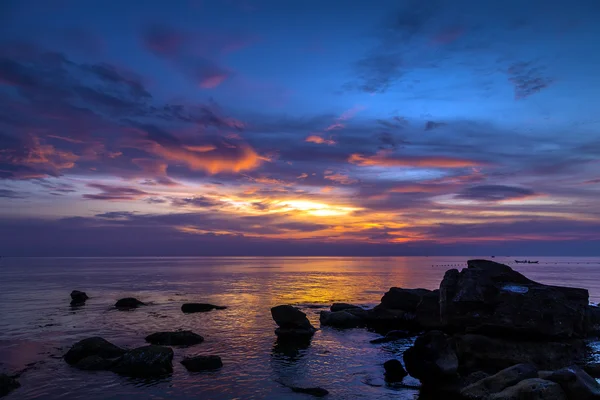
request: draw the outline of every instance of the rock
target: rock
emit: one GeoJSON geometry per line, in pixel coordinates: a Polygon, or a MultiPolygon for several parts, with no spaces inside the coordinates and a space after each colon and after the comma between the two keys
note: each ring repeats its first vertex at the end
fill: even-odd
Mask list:
{"type": "Polygon", "coordinates": [[[181,363],[187,370],[193,372],[197,372],[217,369],[222,367],[223,365],[222,361],[220,357],[216,355],[211,355],[207,356],[201,356],[187,357],[182,360],[181,363]]]}
{"type": "Polygon", "coordinates": [[[19,382],[14,378],[4,374],[0,374],[0,397],[6,396],[7,395],[14,390],[20,387],[21,386],[19,382]]]}
{"type": "Polygon", "coordinates": [[[416,316],[416,320],[420,328],[425,330],[438,329],[442,329],[443,325],[441,321],[440,312],[440,290],[434,290],[424,294],[423,295],[415,311],[416,316]]]}
{"type": "Polygon", "coordinates": [[[529,279],[505,265],[485,260],[470,260],[467,267],[460,272],[453,270],[447,271],[440,287],[440,302],[441,320],[450,330],[485,334],[505,337],[511,335],[520,338],[528,337],[537,338],[564,338],[581,337],[586,335],[586,310],[588,306],[588,291],[583,289],[543,285],[529,279]]]}
{"type": "Polygon", "coordinates": [[[430,294],[432,291],[425,289],[405,289],[396,287],[392,287],[389,291],[385,293],[381,300],[381,304],[376,307],[395,310],[400,310],[408,312],[416,312],[418,306],[424,296],[430,294]]]}
{"type": "Polygon", "coordinates": [[[191,331],[175,331],[171,332],[159,332],[149,335],[144,339],[148,342],[155,345],[180,346],[187,346],[201,343],[205,340],[203,337],[191,331]]]}
{"type": "Polygon", "coordinates": [[[329,392],[325,389],[318,387],[305,388],[292,386],[288,386],[293,392],[306,394],[311,395],[315,397],[323,397],[329,394],[329,392]]]}
{"type": "Polygon", "coordinates": [[[597,337],[600,336],[600,307],[594,305],[588,305],[586,309],[586,313],[585,328],[588,336],[593,336],[597,337]]]}
{"type": "Polygon", "coordinates": [[[83,358],[72,366],[82,370],[93,371],[105,370],[109,370],[114,363],[114,359],[104,358],[98,355],[94,355],[83,358]]]}
{"type": "Polygon", "coordinates": [[[449,337],[445,334],[439,331],[431,331],[418,337],[412,347],[405,351],[403,355],[404,363],[409,374],[423,383],[434,383],[440,381],[455,379],[457,377],[458,359],[456,354],[450,344],[449,337]]]}
{"type": "Polygon", "coordinates": [[[559,385],[553,382],[537,378],[523,380],[514,386],[509,387],[498,393],[492,395],[487,398],[487,400],[568,400],[564,392],[559,385]]]}
{"type": "Polygon", "coordinates": [[[344,303],[333,303],[329,310],[332,312],[343,311],[349,309],[354,309],[358,308],[359,309],[363,309],[360,307],[355,305],[344,303]]]}
{"type": "MultiPolygon", "coordinates": [[[[393,330],[401,330],[418,331],[420,328],[417,323],[415,314],[401,310],[385,309],[378,306],[371,310],[367,310],[366,321],[368,327],[377,332],[382,333],[386,333],[393,330]]],[[[351,310],[347,310],[349,313],[351,310]]]]}
{"type": "Polygon", "coordinates": [[[400,382],[404,377],[408,375],[406,371],[399,360],[395,359],[387,360],[383,365],[385,372],[385,380],[388,382],[400,382]]]}
{"type": "Polygon", "coordinates": [[[326,311],[320,311],[320,322],[322,326],[329,326],[342,329],[345,328],[353,328],[358,327],[364,325],[365,321],[361,318],[354,315],[346,311],[338,311],[334,312],[326,311]]]}
{"type": "Polygon", "coordinates": [[[129,351],[116,361],[115,365],[112,367],[112,371],[122,375],[134,377],[154,377],[168,374],[173,371],[172,365],[173,351],[170,347],[166,347],[153,345],[141,347],[129,351]]]}
{"type": "Polygon", "coordinates": [[[600,399],[600,384],[583,370],[579,367],[575,365],[555,371],[551,375],[547,377],[547,380],[555,382],[559,384],[569,399],[586,400],[591,400],[600,399]]]}
{"type": "Polygon", "coordinates": [[[519,364],[510,367],[490,376],[480,380],[462,389],[460,393],[465,400],[485,400],[489,395],[500,392],[508,387],[513,386],[523,380],[538,377],[538,371],[536,367],[530,364],[519,364]]]}
{"type": "Polygon", "coordinates": [[[85,303],[85,301],[89,298],[86,293],[81,291],[75,290],[73,290],[70,295],[71,299],[72,299],[70,304],[73,306],[81,305],[85,303]]]}
{"type": "Polygon", "coordinates": [[[372,344],[377,344],[390,342],[405,338],[408,338],[414,336],[410,332],[402,330],[394,330],[389,332],[383,337],[374,339],[369,342],[372,344]]]}
{"type": "Polygon", "coordinates": [[[63,357],[68,364],[73,365],[86,358],[92,356],[98,356],[104,359],[109,359],[121,356],[127,351],[111,343],[100,337],[92,337],[90,338],[84,339],[74,344],[68,352],[63,357]]]}
{"type": "Polygon", "coordinates": [[[480,335],[467,334],[465,335],[457,335],[452,338],[453,345],[459,360],[461,372],[482,371],[494,373],[517,364],[524,363],[534,364],[539,370],[552,370],[560,368],[576,363],[583,363],[589,353],[589,348],[583,340],[555,341],[525,341],[497,338],[480,335]]]}
{"type": "Polygon", "coordinates": [[[191,313],[206,312],[214,310],[222,310],[228,307],[204,303],[184,303],[181,308],[182,312],[187,313],[191,313]]]}
{"type": "Polygon", "coordinates": [[[136,307],[147,305],[135,298],[122,298],[115,303],[115,307],[119,309],[125,309],[123,310],[138,308],[136,307]]]}
{"type": "Polygon", "coordinates": [[[308,338],[312,337],[316,329],[312,326],[304,313],[298,309],[290,305],[282,305],[271,308],[271,313],[274,320],[279,327],[274,331],[279,338],[288,338],[293,339],[301,337],[308,338]]]}
{"type": "Polygon", "coordinates": [[[600,378],[600,363],[589,363],[585,365],[584,364],[583,368],[586,373],[595,378],[600,378]]]}

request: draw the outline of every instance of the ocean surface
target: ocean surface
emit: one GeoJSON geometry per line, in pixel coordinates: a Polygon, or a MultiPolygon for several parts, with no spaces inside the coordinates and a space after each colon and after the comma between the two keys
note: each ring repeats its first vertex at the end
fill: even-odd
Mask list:
{"type": "MultiPolygon", "coordinates": [[[[383,361],[396,357],[401,360],[401,353],[411,345],[412,339],[377,345],[369,343],[377,334],[361,329],[341,331],[326,327],[318,331],[307,348],[295,351],[277,346],[269,308],[281,304],[293,304],[305,311],[314,325],[319,328],[318,313],[334,302],[347,302],[372,307],[391,286],[436,289],[446,269],[464,267],[470,257],[286,258],[237,257],[233,258],[5,258],[0,260],[0,371],[11,374],[21,372],[21,388],[10,394],[7,399],[311,399],[307,395],[293,393],[282,384],[311,387],[320,386],[330,391],[329,399],[415,399],[418,395],[415,389],[386,385],[383,379],[383,361]],[[124,378],[110,372],[85,372],[70,367],[60,358],[74,342],[90,336],[101,336],[122,347],[144,346],[144,337],[155,331],[189,329],[205,337],[205,343],[187,348],[175,348],[174,373],[168,378],[149,381],[124,378]],[[215,354],[222,356],[224,367],[215,372],[189,373],[179,362],[186,355],[215,354]],[[196,301],[228,306],[226,310],[184,315],[180,310],[182,303],[196,301]],[[118,298],[133,296],[151,305],[131,311],[117,311],[112,306],[118,298]],[[90,298],[83,307],[71,308],[69,294],[74,289],[86,291],[90,298]]],[[[549,284],[588,288],[592,302],[600,302],[600,258],[555,258],[534,257],[540,264],[515,264],[513,259],[497,257],[495,261],[507,263],[534,280],[549,284]]],[[[404,383],[419,384],[408,376],[404,383]]]]}

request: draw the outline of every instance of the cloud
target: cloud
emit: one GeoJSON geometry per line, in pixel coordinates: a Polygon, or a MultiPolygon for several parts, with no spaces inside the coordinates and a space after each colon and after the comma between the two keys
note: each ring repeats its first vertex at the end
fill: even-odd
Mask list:
{"type": "Polygon", "coordinates": [[[552,84],[554,80],[544,74],[544,68],[534,65],[530,62],[518,62],[520,63],[515,63],[508,68],[509,81],[514,85],[515,100],[523,99],[532,95],[546,88],[552,84]]]}
{"type": "Polygon", "coordinates": [[[395,156],[386,151],[381,151],[373,156],[366,156],[356,153],[352,154],[347,160],[351,163],[360,166],[404,167],[442,168],[461,168],[481,166],[486,164],[479,161],[454,157],[442,156],[395,156]]]}
{"type": "Polygon", "coordinates": [[[358,180],[356,179],[350,178],[348,175],[340,173],[335,173],[332,171],[325,171],[324,178],[331,181],[342,184],[343,185],[350,185],[358,182],[358,180]]]}
{"type": "Polygon", "coordinates": [[[15,199],[23,198],[24,196],[20,193],[16,191],[8,189],[0,189],[0,198],[4,198],[15,199]]]}
{"type": "Polygon", "coordinates": [[[480,186],[475,186],[464,189],[461,193],[457,194],[455,198],[466,200],[487,201],[491,202],[507,200],[516,200],[531,197],[537,195],[537,193],[530,189],[519,187],[500,185],[482,185],[480,186]]]}
{"type": "Polygon", "coordinates": [[[135,200],[153,194],[134,188],[121,186],[117,186],[95,183],[91,183],[86,186],[102,191],[98,194],[84,194],[83,198],[91,200],[109,200],[120,201],[135,200]]]}
{"type": "Polygon", "coordinates": [[[206,197],[207,196],[194,196],[196,197],[182,198],[172,198],[170,203],[174,206],[179,207],[186,207],[188,206],[198,208],[208,208],[217,207],[223,204],[221,201],[206,197]]]}
{"type": "Polygon", "coordinates": [[[330,139],[325,139],[317,135],[309,135],[305,140],[306,142],[320,144],[335,145],[336,143],[334,140],[330,139]]]}
{"type": "Polygon", "coordinates": [[[446,125],[445,123],[432,121],[427,121],[425,125],[425,131],[427,131],[442,127],[446,125]]]}

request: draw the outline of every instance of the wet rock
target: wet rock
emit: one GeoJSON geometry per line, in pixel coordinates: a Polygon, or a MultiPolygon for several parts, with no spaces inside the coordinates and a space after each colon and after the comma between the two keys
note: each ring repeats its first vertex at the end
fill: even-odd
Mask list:
{"type": "Polygon", "coordinates": [[[388,382],[400,382],[404,377],[408,375],[406,371],[399,360],[395,359],[387,360],[383,365],[385,372],[385,380],[388,382]]]}
{"type": "Polygon", "coordinates": [[[600,307],[593,305],[588,305],[586,309],[586,313],[585,328],[588,336],[592,336],[596,337],[600,336],[600,307]]]}
{"type": "Polygon", "coordinates": [[[272,317],[279,327],[274,331],[279,338],[284,339],[310,338],[315,333],[316,329],[312,326],[304,313],[298,309],[290,305],[282,305],[271,308],[272,317]]]}
{"type": "Polygon", "coordinates": [[[485,334],[505,337],[511,335],[521,338],[531,337],[537,340],[541,338],[568,338],[586,336],[586,310],[588,306],[588,291],[583,289],[544,285],[533,281],[505,265],[485,260],[470,260],[467,267],[460,272],[453,270],[447,271],[440,287],[440,300],[441,320],[450,330],[485,334]]]}
{"type": "Polygon", "coordinates": [[[115,304],[116,308],[124,310],[138,308],[136,307],[147,305],[135,298],[123,298],[118,300],[115,304]]]}
{"type": "Polygon", "coordinates": [[[595,378],[600,378],[600,363],[589,363],[583,366],[583,368],[586,373],[595,378]]]}
{"type": "Polygon", "coordinates": [[[333,303],[331,307],[330,306],[330,311],[333,312],[342,311],[350,309],[362,309],[361,307],[354,305],[346,303],[333,303]]]}
{"type": "Polygon", "coordinates": [[[187,346],[201,343],[205,340],[203,337],[191,331],[175,331],[171,332],[159,332],[149,335],[145,338],[146,342],[156,345],[179,346],[187,346]]]}
{"type": "Polygon", "coordinates": [[[338,311],[334,312],[326,311],[320,311],[320,322],[322,326],[329,326],[342,329],[347,328],[353,328],[361,326],[365,323],[364,319],[350,313],[346,311],[338,311]]]}
{"type": "Polygon", "coordinates": [[[316,397],[324,397],[330,393],[326,390],[326,389],[318,387],[302,388],[303,387],[288,386],[293,392],[307,394],[316,397]]]}
{"type": "Polygon", "coordinates": [[[547,379],[548,380],[559,384],[569,399],[586,400],[591,400],[600,399],[600,384],[583,370],[579,367],[574,365],[553,372],[547,379]]]}
{"type": "Polygon", "coordinates": [[[404,363],[409,374],[425,383],[433,383],[446,380],[451,380],[457,378],[458,360],[456,353],[450,344],[449,337],[441,331],[431,331],[418,337],[412,347],[405,351],[403,355],[404,363]]]}
{"type": "Polygon", "coordinates": [[[181,363],[188,371],[195,372],[218,369],[224,366],[220,357],[216,355],[209,355],[207,356],[201,356],[187,357],[182,360],[181,363]]]}
{"type": "Polygon", "coordinates": [[[72,366],[82,370],[90,371],[109,370],[114,363],[114,359],[104,358],[98,355],[94,355],[83,358],[72,366]]]}
{"type": "Polygon", "coordinates": [[[509,387],[498,393],[492,395],[487,398],[487,400],[567,400],[566,395],[559,385],[553,382],[537,378],[533,378],[524,380],[513,386],[509,387]]]}
{"type": "Polygon", "coordinates": [[[222,310],[228,308],[224,306],[219,306],[211,304],[205,303],[184,303],[181,308],[182,312],[187,313],[191,313],[208,312],[214,310],[222,310]]]}
{"type": "Polygon", "coordinates": [[[513,386],[523,380],[538,377],[538,371],[536,367],[530,364],[519,364],[503,370],[495,374],[480,380],[462,389],[460,393],[465,400],[484,400],[492,394],[500,392],[508,387],[513,386]]]}
{"type": "Polygon", "coordinates": [[[73,290],[70,295],[71,299],[71,303],[69,303],[73,306],[83,305],[88,298],[89,300],[89,298],[86,293],[81,291],[75,290],[73,290]]]}
{"type": "Polygon", "coordinates": [[[401,339],[413,337],[414,335],[407,331],[401,330],[394,330],[389,332],[383,337],[374,339],[370,341],[371,344],[375,344],[386,343],[394,341],[401,339]]]}
{"type": "Polygon", "coordinates": [[[127,351],[111,343],[100,337],[92,337],[90,338],[84,339],[74,344],[68,352],[63,357],[66,362],[71,365],[74,365],[86,358],[92,356],[98,356],[104,359],[110,359],[118,357],[124,354],[127,351]]]}
{"type": "Polygon", "coordinates": [[[153,345],[140,347],[127,352],[120,358],[116,362],[112,369],[116,373],[127,376],[144,378],[149,377],[155,377],[170,374],[173,370],[172,365],[173,351],[170,347],[166,347],[153,345]]]}
{"type": "Polygon", "coordinates": [[[4,374],[0,374],[0,397],[6,396],[7,395],[14,390],[20,387],[21,386],[19,382],[14,378],[4,374]]]}

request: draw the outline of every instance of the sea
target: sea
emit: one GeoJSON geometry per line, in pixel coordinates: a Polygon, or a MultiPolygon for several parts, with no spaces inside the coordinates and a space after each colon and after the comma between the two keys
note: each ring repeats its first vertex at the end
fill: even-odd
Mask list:
{"type": "MultiPolygon", "coordinates": [[[[215,399],[311,399],[309,395],[292,392],[287,386],[322,387],[330,391],[328,399],[418,399],[418,382],[408,376],[401,385],[384,383],[382,363],[393,358],[402,359],[402,352],[411,346],[413,338],[377,345],[368,343],[378,334],[362,329],[338,330],[326,327],[319,329],[307,347],[290,349],[277,344],[270,308],[282,304],[296,305],[306,313],[314,326],[319,327],[319,312],[326,309],[334,302],[346,302],[369,307],[378,304],[383,294],[391,287],[436,289],[447,269],[466,267],[466,257],[377,257],[373,258],[315,257],[228,257],[84,258],[1,258],[0,263],[0,373],[19,374],[21,386],[5,399],[215,399]],[[184,348],[175,348],[174,371],[171,376],[153,380],[130,379],[108,372],[86,372],[70,367],[61,358],[74,342],[92,336],[101,336],[117,345],[128,348],[145,345],[144,338],[154,331],[191,330],[206,338],[202,344],[184,348]],[[191,374],[179,363],[186,355],[220,355],[224,365],[220,370],[191,374]],[[226,306],[227,309],[195,314],[183,314],[179,308],[186,302],[203,302],[226,306]],[[132,311],[117,311],[113,306],[117,299],[132,296],[150,304],[132,311]],[[83,307],[71,308],[69,294],[73,289],[84,291],[91,297],[83,307]]],[[[600,302],[600,258],[527,257],[538,264],[516,264],[514,258],[496,257],[492,260],[507,264],[534,280],[547,284],[588,288],[591,302],[600,302]]]]}

